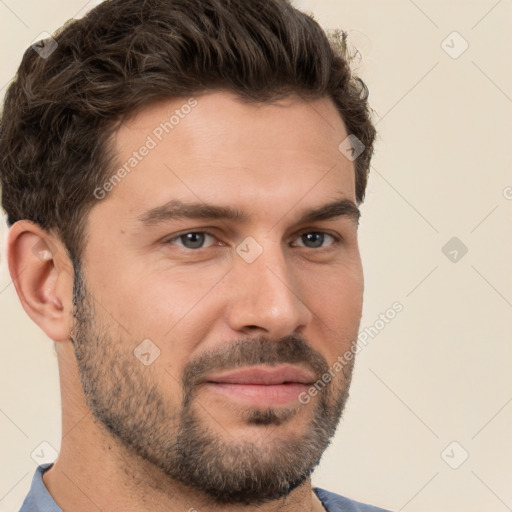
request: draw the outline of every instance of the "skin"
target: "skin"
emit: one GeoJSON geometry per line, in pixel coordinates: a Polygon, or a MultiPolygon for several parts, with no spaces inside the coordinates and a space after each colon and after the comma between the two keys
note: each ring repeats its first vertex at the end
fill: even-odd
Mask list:
{"type": "MultiPolygon", "coordinates": [[[[184,393],[179,380],[187,363],[204,354],[224,348],[241,339],[262,336],[273,341],[291,335],[301,336],[331,366],[356,340],[362,308],[363,276],[357,238],[357,221],[346,215],[299,224],[302,213],[343,198],[356,204],[354,165],[337,150],[348,133],[330,98],[308,101],[294,97],[271,104],[244,104],[228,92],[211,92],[198,97],[198,105],[103,199],[96,202],[87,220],[88,239],[81,265],[94,306],[94,323],[115,345],[116,353],[129,354],[135,369],[147,369],[147,378],[158,387],[170,410],[178,410],[184,393]],[[138,219],[146,212],[173,199],[235,207],[248,215],[245,221],[218,219],[172,219],[145,227],[138,219]],[[148,338],[161,350],[158,358],[147,367],[132,355],[135,347],[148,338]],[[203,229],[212,233],[201,250],[185,248],[178,235],[203,229]],[[262,249],[261,255],[249,264],[235,250],[250,235],[262,249]],[[338,242],[327,236],[323,248],[305,247],[301,233],[324,232],[342,239],[338,242]]],[[[139,459],[94,418],[85,397],[71,339],[73,331],[73,267],[59,238],[24,219],[11,228],[8,241],[10,271],[23,308],[56,344],[61,386],[63,435],[59,458],[42,480],[62,510],[144,511],[187,510],[240,511],[299,511],[324,509],[312,491],[310,478],[284,498],[257,505],[218,505],[200,492],[172,480],[150,461],[139,459]]],[[[247,422],[248,403],[202,386],[195,397],[197,415],[217,438],[237,444],[254,443],[265,457],[272,457],[272,447],[280,438],[301,439],[311,422],[319,395],[305,405],[295,402],[286,409],[294,411],[279,425],[254,425],[247,422]]],[[[153,104],[122,124],[114,140],[121,166],[143,144],[151,131],[188,100],[184,98],[153,104]]],[[[340,372],[332,382],[333,389],[348,389],[349,382],[340,372]]]]}

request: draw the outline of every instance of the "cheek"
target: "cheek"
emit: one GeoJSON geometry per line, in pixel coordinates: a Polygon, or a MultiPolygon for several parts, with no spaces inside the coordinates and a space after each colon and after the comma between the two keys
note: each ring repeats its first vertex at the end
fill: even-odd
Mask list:
{"type": "Polygon", "coordinates": [[[107,273],[99,264],[95,270],[93,286],[97,293],[97,297],[116,320],[124,326],[133,335],[153,336],[163,338],[186,325],[189,318],[201,304],[203,300],[216,286],[222,276],[218,268],[215,272],[211,269],[195,270],[190,267],[181,268],[171,265],[162,259],[154,265],[118,259],[115,266],[107,273]]]}
{"type": "Polygon", "coordinates": [[[340,266],[336,268],[331,267],[322,272],[309,275],[303,284],[303,298],[304,302],[314,314],[313,322],[316,326],[315,332],[319,332],[319,343],[323,344],[323,350],[327,350],[330,358],[334,358],[347,350],[357,337],[362,312],[363,292],[363,277],[361,265],[348,266],[340,266]]]}
{"type": "Polygon", "coordinates": [[[316,308],[326,312],[336,311],[338,315],[343,317],[356,315],[361,310],[363,293],[363,275],[360,261],[355,260],[350,262],[345,262],[334,265],[328,265],[321,267],[313,267],[298,274],[301,285],[304,300],[316,308]]]}
{"type": "Polygon", "coordinates": [[[319,316],[331,330],[331,337],[338,335],[344,339],[357,337],[357,333],[362,312],[362,288],[356,283],[345,282],[339,286],[333,285],[330,293],[324,295],[317,308],[320,312],[319,316]]]}
{"type": "Polygon", "coordinates": [[[196,346],[205,338],[214,321],[214,304],[208,299],[209,295],[208,291],[213,285],[208,278],[199,279],[177,274],[170,271],[157,273],[137,272],[133,267],[127,275],[131,278],[122,278],[122,272],[96,275],[90,286],[96,300],[96,313],[99,317],[95,322],[102,326],[102,332],[108,333],[120,352],[128,354],[129,360],[138,366],[137,355],[149,353],[152,361],[147,368],[159,375],[163,388],[174,390],[172,394],[178,396],[180,392],[179,385],[183,369],[194,352],[196,346]]]}
{"type": "Polygon", "coordinates": [[[165,370],[163,377],[170,380],[165,383],[173,389],[180,380],[183,369],[196,352],[198,346],[202,344],[214,327],[221,315],[222,302],[219,292],[218,280],[204,272],[179,271],[175,269],[164,272],[146,273],[132,281],[141,283],[139,287],[132,284],[124,287],[124,292],[127,297],[131,297],[131,304],[119,313],[124,315],[132,340],[136,335],[141,339],[150,338],[158,347],[161,352],[155,364],[165,370]]]}
{"type": "Polygon", "coordinates": [[[194,271],[190,269],[179,271],[175,269],[140,278],[145,282],[143,296],[138,299],[139,307],[154,317],[157,323],[155,327],[160,336],[172,335],[175,331],[181,333],[199,328],[209,321],[207,316],[217,314],[214,301],[210,300],[216,295],[220,279],[217,271],[194,271]]]}

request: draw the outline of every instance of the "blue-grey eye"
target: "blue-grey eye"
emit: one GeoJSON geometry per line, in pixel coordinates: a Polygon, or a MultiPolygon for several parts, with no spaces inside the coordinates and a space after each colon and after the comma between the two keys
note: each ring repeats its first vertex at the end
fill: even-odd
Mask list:
{"type": "Polygon", "coordinates": [[[325,246],[324,243],[329,242],[327,245],[331,245],[335,241],[334,237],[326,233],[320,232],[307,232],[309,233],[304,233],[297,239],[301,242],[297,245],[309,248],[320,248],[325,246]]]}
{"type": "Polygon", "coordinates": [[[174,243],[182,246],[189,249],[198,249],[212,244],[214,240],[213,236],[207,233],[203,232],[190,232],[180,235],[179,235],[169,241],[169,243],[174,243]],[[208,241],[211,242],[206,245],[204,243],[208,241]]]}

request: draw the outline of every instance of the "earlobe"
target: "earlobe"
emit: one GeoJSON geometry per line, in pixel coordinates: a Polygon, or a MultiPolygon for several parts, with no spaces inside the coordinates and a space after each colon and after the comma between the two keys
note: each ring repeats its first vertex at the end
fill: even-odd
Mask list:
{"type": "Polygon", "coordinates": [[[55,236],[51,235],[32,222],[25,220],[14,223],[9,232],[7,249],[10,274],[22,306],[33,321],[54,341],[66,341],[70,338],[73,276],[72,267],[61,242],[55,236]]]}

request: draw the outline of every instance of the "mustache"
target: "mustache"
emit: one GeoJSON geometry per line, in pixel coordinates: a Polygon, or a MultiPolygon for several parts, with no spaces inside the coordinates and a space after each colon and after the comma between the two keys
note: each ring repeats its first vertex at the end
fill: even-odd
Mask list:
{"type": "Polygon", "coordinates": [[[263,336],[241,339],[231,344],[198,356],[187,364],[183,372],[182,383],[186,396],[202,381],[207,373],[214,371],[229,370],[238,368],[265,364],[271,366],[285,363],[292,364],[300,364],[313,372],[317,379],[327,372],[329,368],[327,361],[320,353],[312,348],[301,335],[289,335],[279,339],[273,339],[263,336]]]}

